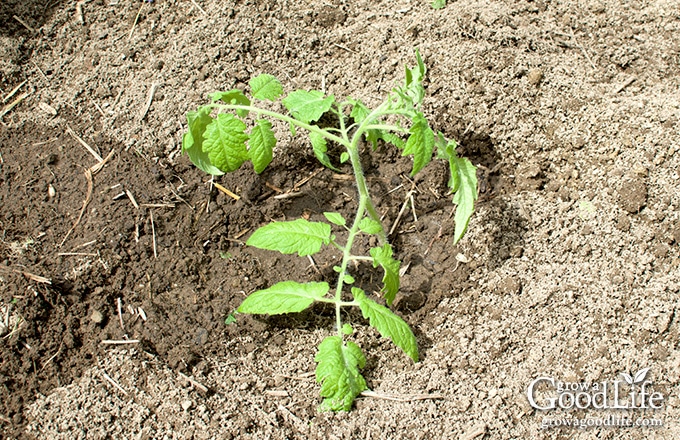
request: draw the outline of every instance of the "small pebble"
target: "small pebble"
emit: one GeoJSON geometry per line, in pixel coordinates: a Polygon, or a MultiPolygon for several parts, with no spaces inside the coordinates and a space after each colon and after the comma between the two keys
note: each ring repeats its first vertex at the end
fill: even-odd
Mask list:
{"type": "Polygon", "coordinates": [[[533,69],[528,73],[527,78],[530,84],[537,86],[542,80],[544,76],[544,74],[542,70],[537,68],[533,69]]]}
{"type": "Polygon", "coordinates": [[[188,400],[184,400],[181,402],[181,406],[184,411],[186,411],[192,407],[193,403],[192,401],[187,399],[188,400]]]}
{"type": "Polygon", "coordinates": [[[98,324],[102,323],[104,318],[102,313],[100,311],[96,310],[95,309],[92,313],[90,318],[93,323],[98,324]]]}

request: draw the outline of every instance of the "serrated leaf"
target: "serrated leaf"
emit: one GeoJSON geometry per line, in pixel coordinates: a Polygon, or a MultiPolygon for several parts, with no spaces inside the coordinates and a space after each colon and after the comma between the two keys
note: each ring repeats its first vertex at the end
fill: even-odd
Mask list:
{"type": "Polygon", "coordinates": [[[426,119],[422,113],[418,113],[413,119],[413,124],[409,130],[410,134],[403,151],[402,156],[413,155],[413,168],[411,174],[412,177],[421,170],[426,165],[431,161],[434,148],[434,133],[430,128],[426,119]]]}
{"type": "Polygon", "coordinates": [[[310,139],[313,149],[315,155],[321,164],[335,171],[339,171],[331,164],[329,156],[326,154],[327,150],[327,145],[326,138],[318,133],[314,132],[309,132],[310,139]]]}
{"type": "Polygon", "coordinates": [[[477,184],[476,167],[466,158],[462,158],[452,157],[449,162],[455,164],[451,166],[452,174],[451,183],[457,186],[457,190],[454,195],[453,199],[453,203],[457,205],[454,221],[455,221],[454,244],[456,244],[463,236],[467,229],[469,221],[474,211],[474,204],[477,199],[477,184]]]}
{"type": "Polygon", "coordinates": [[[207,152],[211,163],[223,172],[231,172],[239,168],[248,158],[248,152],[245,143],[249,136],[244,132],[246,125],[232,114],[219,114],[217,118],[207,125],[204,133],[203,150],[207,152]]]}
{"type": "Polygon", "coordinates": [[[295,118],[306,123],[317,121],[323,114],[329,110],[334,102],[333,94],[325,98],[322,92],[313,90],[311,91],[298,90],[290,93],[283,101],[284,106],[288,109],[295,118]]]}
{"type": "Polygon", "coordinates": [[[392,257],[393,253],[391,246],[387,243],[380,247],[371,248],[369,252],[373,260],[373,266],[376,267],[381,266],[385,272],[382,281],[384,285],[382,291],[384,293],[387,304],[391,305],[399,289],[400,283],[399,272],[400,262],[392,257]]]}
{"type": "MultiPolygon", "coordinates": [[[[352,98],[348,98],[348,102],[352,105],[352,109],[350,113],[350,116],[356,123],[361,124],[369,116],[371,112],[365,104],[359,100],[356,100],[352,98]]],[[[377,147],[377,141],[381,138],[382,130],[370,129],[372,130],[367,130],[364,134],[366,141],[370,142],[374,151],[377,147]]]]}
{"type": "Polygon", "coordinates": [[[271,128],[272,124],[266,120],[257,120],[255,126],[251,129],[250,137],[248,142],[249,146],[248,155],[254,166],[254,170],[259,174],[271,163],[273,156],[273,150],[276,145],[276,138],[271,128]]]}
{"type": "Polygon", "coordinates": [[[404,140],[398,136],[393,133],[388,132],[384,132],[380,134],[380,139],[381,139],[387,143],[391,144],[398,148],[403,150],[404,149],[406,144],[404,140]]]}
{"type": "Polygon", "coordinates": [[[365,366],[365,358],[359,346],[351,341],[344,344],[340,336],[331,336],[325,338],[320,344],[315,360],[318,364],[316,370],[316,381],[322,385],[320,395],[325,398],[320,407],[321,411],[349,411],[356,397],[367,388],[365,380],[359,371],[365,366]]]}
{"type": "Polygon", "coordinates": [[[323,214],[328,221],[336,225],[340,226],[344,226],[346,225],[346,221],[342,216],[342,215],[336,212],[324,212],[323,214]]]}
{"type": "Polygon", "coordinates": [[[645,380],[645,379],[650,368],[649,367],[640,370],[635,374],[634,378],[633,383],[639,383],[645,380]]]}
{"type": "Polygon", "coordinates": [[[213,175],[221,175],[225,173],[211,163],[208,153],[203,150],[204,134],[206,127],[214,120],[210,115],[210,108],[203,107],[195,111],[187,111],[188,131],[183,135],[182,146],[182,150],[187,153],[190,159],[195,166],[207,173],[213,175]]]}
{"type": "Polygon", "coordinates": [[[359,225],[359,229],[363,232],[369,234],[379,234],[383,229],[381,224],[377,221],[369,217],[365,217],[360,221],[359,225]]]}
{"type": "Polygon", "coordinates": [[[371,326],[377,330],[382,336],[390,339],[412,359],[417,363],[419,358],[416,338],[407,323],[388,308],[377,303],[366,296],[363,290],[356,288],[352,288],[351,290],[355,300],[357,301],[364,317],[368,319],[371,326]]]}
{"type": "Polygon", "coordinates": [[[262,249],[279,251],[284,254],[291,254],[296,253],[300,256],[312,255],[318,252],[323,244],[329,244],[331,239],[331,228],[329,224],[318,222],[310,222],[304,219],[297,219],[297,220],[285,222],[274,222],[257,229],[246,242],[247,245],[262,249]]]}
{"type": "MultiPolygon", "coordinates": [[[[237,89],[233,89],[225,92],[216,92],[209,94],[209,96],[213,102],[221,101],[227,104],[236,105],[250,106],[250,101],[241,90],[237,89]]],[[[244,118],[249,114],[248,110],[241,109],[237,109],[236,112],[238,116],[244,118]]]]}
{"type": "Polygon", "coordinates": [[[350,335],[353,334],[354,330],[350,324],[346,323],[344,323],[341,329],[342,333],[346,335],[350,335]]]}
{"type": "Polygon", "coordinates": [[[258,99],[274,101],[283,94],[283,89],[280,83],[273,75],[267,74],[261,74],[249,80],[249,85],[251,89],[252,96],[258,99]]]}
{"type": "Polygon", "coordinates": [[[277,315],[278,314],[301,312],[307,308],[315,301],[323,297],[329,291],[329,287],[328,283],[322,282],[311,282],[303,284],[292,281],[284,281],[276,284],[266,289],[254,292],[247,297],[241,304],[237,310],[240,313],[277,315]]]}

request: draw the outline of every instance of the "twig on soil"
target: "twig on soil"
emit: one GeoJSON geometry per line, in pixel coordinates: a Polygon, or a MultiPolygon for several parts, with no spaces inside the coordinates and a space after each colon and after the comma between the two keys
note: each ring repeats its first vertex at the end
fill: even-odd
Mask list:
{"type": "Polygon", "coordinates": [[[135,28],[137,24],[141,13],[143,8],[146,3],[147,2],[142,2],[142,3],[136,16],[131,29],[127,40],[129,41],[131,38],[133,34],[135,28]]]}
{"type": "Polygon", "coordinates": [[[435,237],[433,237],[428,246],[428,247],[424,253],[423,256],[427,255],[431,249],[435,241],[439,240],[442,236],[443,226],[440,226],[435,237]]]}
{"type": "Polygon", "coordinates": [[[194,0],[191,0],[191,1],[196,8],[205,15],[208,15],[206,11],[194,0]]]}
{"type": "Polygon", "coordinates": [[[46,75],[45,74],[39,66],[35,62],[31,60],[31,61],[35,67],[41,75],[48,83],[50,82],[46,75]]]}
{"type": "Polygon", "coordinates": [[[635,81],[636,81],[637,78],[635,76],[631,76],[618,87],[617,88],[614,92],[614,94],[618,94],[635,81]]]}
{"type": "Polygon", "coordinates": [[[102,376],[112,385],[121,392],[126,395],[128,394],[126,390],[124,389],[113,379],[105,372],[102,371],[102,376]]]}
{"type": "Polygon", "coordinates": [[[358,52],[355,51],[345,46],[341,45],[337,43],[333,43],[333,45],[341,49],[351,53],[357,54],[358,52]]]}
{"type": "Polygon", "coordinates": [[[62,341],[57,352],[46,361],[43,365],[40,371],[41,372],[47,367],[50,362],[60,354],[63,345],[63,341],[62,341]]]}
{"type": "Polygon", "coordinates": [[[27,272],[22,272],[16,271],[14,272],[20,273],[27,278],[33,281],[40,283],[47,284],[51,285],[52,283],[50,279],[42,276],[37,275],[27,272]]]}
{"type": "Polygon", "coordinates": [[[131,344],[135,344],[140,342],[140,340],[135,339],[131,339],[129,340],[103,340],[102,339],[101,344],[110,345],[120,345],[131,344]]]}
{"type": "Polygon", "coordinates": [[[220,184],[216,182],[212,182],[215,187],[222,192],[228,196],[235,200],[240,200],[241,197],[234,193],[229,190],[220,184]]]}
{"type": "Polygon", "coordinates": [[[411,200],[412,195],[414,191],[412,188],[408,193],[402,206],[388,234],[388,235],[392,235],[396,229],[408,205],[411,200]]]}
{"type": "Polygon", "coordinates": [[[56,254],[59,256],[96,256],[99,254],[95,253],[91,253],[75,252],[61,252],[56,254]]]}
{"type": "Polygon", "coordinates": [[[152,103],[155,94],[157,90],[160,86],[161,85],[157,83],[153,83],[150,88],[147,96],[147,100],[145,106],[140,114],[139,119],[140,122],[144,119],[148,112],[152,103]]]}
{"type": "Polygon", "coordinates": [[[17,86],[8,93],[3,99],[3,103],[7,102],[10,98],[16,94],[22,86],[26,84],[27,81],[25,80],[17,86]]]}
{"type": "Polygon", "coordinates": [[[176,205],[172,203],[143,203],[138,206],[152,208],[175,208],[176,205]]]}
{"type": "Polygon", "coordinates": [[[16,15],[13,15],[13,18],[21,24],[28,30],[33,33],[36,33],[37,31],[26,23],[26,22],[16,15]]]}
{"type": "Polygon", "coordinates": [[[0,113],[0,119],[28,96],[28,92],[23,92],[25,93],[20,94],[15,100],[5,106],[0,113]]]}
{"type": "Polygon", "coordinates": [[[321,272],[317,266],[314,260],[311,255],[308,255],[308,258],[311,264],[311,267],[319,274],[321,274],[321,272]]]}
{"type": "Polygon", "coordinates": [[[28,272],[10,268],[4,265],[0,265],[0,270],[12,271],[25,277],[36,282],[51,285],[52,283],[50,279],[45,277],[33,274],[28,272]]]}
{"type": "Polygon", "coordinates": [[[139,209],[140,207],[130,190],[126,189],[125,192],[131,202],[136,209],[139,209]]]}
{"type": "Polygon", "coordinates": [[[573,40],[578,48],[581,50],[584,56],[590,64],[593,69],[593,70],[597,70],[596,66],[593,62],[586,50],[578,41],[573,31],[573,29],[571,29],[571,31],[570,35],[573,40]]]}
{"type": "Polygon", "coordinates": [[[119,296],[117,299],[117,309],[119,320],[120,325],[123,331],[124,333],[125,331],[123,319],[122,312],[122,304],[121,299],[119,296]]]}
{"type": "Polygon", "coordinates": [[[421,400],[437,400],[446,398],[442,395],[438,394],[418,394],[412,395],[390,394],[386,394],[378,393],[373,391],[367,390],[368,391],[363,391],[360,395],[364,397],[376,398],[381,399],[393,401],[406,402],[416,401],[421,400]]]}
{"type": "Polygon", "coordinates": [[[93,175],[99,172],[106,164],[115,153],[115,150],[112,149],[106,157],[100,162],[99,162],[91,167],[90,166],[90,171],[91,171],[93,175]]]}
{"type": "Polygon", "coordinates": [[[188,381],[191,385],[195,387],[203,393],[206,394],[209,392],[209,389],[205,386],[196,381],[180,372],[178,372],[179,377],[184,380],[188,381]]]}
{"type": "Polygon", "coordinates": [[[66,126],[66,131],[85,148],[90,152],[90,153],[99,163],[103,162],[103,158],[83,140],[83,139],[79,137],[69,125],[66,126]]]}
{"type": "Polygon", "coordinates": [[[153,248],[154,258],[156,259],[158,258],[157,251],[157,244],[155,230],[155,226],[153,216],[153,210],[149,210],[152,233],[152,238],[153,248]]]}
{"type": "Polygon", "coordinates": [[[414,199],[413,195],[413,191],[411,191],[409,195],[410,204],[411,204],[412,213],[414,218],[414,222],[418,223],[418,220],[415,207],[414,199]]]}
{"type": "Polygon", "coordinates": [[[304,178],[293,186],[293,188],[290,192],[298,191],[301,187],[317,175],[322,171],[325,169],[321,167],[314,171],[308,176],[304,178]]]}
{"type": "Polygon", "coordinates": [[[93,187],[92,173],[90,169],[86,169],[85,174],[88,184],[86,199],[83,201],[83,205],[80,212],[78,217],[71,228],[66,235],[58,247],[61,247],[66,241],[72,232],[73,232],[80,222],[90,200],[92,195],[93,187]]]}

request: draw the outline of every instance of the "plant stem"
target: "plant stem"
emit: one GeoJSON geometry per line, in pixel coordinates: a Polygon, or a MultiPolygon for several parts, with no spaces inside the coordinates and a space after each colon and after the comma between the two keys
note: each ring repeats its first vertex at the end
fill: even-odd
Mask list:
{"type": "Polygon", "coordinates": [[[332,134],[325,130],[315,125],[308,124],[292,117],[273,111],[262,109],[257,107],[233,104],[216,103],[207,105],[205,107],[223,108],[230,110],[243,110],[255,113],[255,114],[268,116],[318,134],[328,139],[343,145],[347,145],[348,142],[346,132],[342,133],[345,139],[332,134]]]}

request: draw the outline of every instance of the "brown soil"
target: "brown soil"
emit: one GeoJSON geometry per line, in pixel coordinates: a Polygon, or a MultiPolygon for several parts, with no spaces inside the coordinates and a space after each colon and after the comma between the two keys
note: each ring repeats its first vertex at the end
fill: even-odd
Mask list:
{"type": "MultiPolygon", "coordinates": [[[[453,1],[443,10],[431,10],[428,1],[340,2],[157,0],[151,3],[95,0],[76,2],[3,1],[0,9],[0,91],[4,108],[0,137],[0,438],[678,438],[680,359],[678,329],[680,270],[680,157],[680,11],[676,2],[497,2],[453,1]],[[264,72],[279,76],[287,90],[314,88],[376,104],[403,75],[403,64],[413,64],[413,48],[419,47],[428,67],[426,111],[436,129],[460,141],[460,152],[479,165],[480,199],[466,238],[452,247],[453,209],[446,191],[446,168],[434,162],[416,178],[415,213],[407,209],[392,239],[397,257],[409,265],[395,307],[417,334],[422,360],[417,365],[367,327],[357,312],[351,315],[368,361],[364,374],[372,390],[385,394],[430,395],[428,399],[403,402],[363,397],[351,413],[317,413],[319,387],[313,380],[315,346],[332,330],[333,313],[322,306],[296,316],[257,318],[239,315],[235,325],[224,321],[248,293],[286,279],[302,281],[332,279],[333,252],[324,252],[311,261],[243,247],[252,230],[272,219],[321,218],[324,210],[353,216],[355,192],[347,175],[320,168],[302,136],[291,138],[283,126],[276,158],[260,177],[248,167],[215,180],[241,197],[238,201],[224,195],[180,153],[186,111],[206,101],[209,92],[243,86],[253,74],[264,72]],[[603,382],[646,367],[664,392],[664,408],[652,415],[665,421],[663,429],[540,429],[544,413],[529,407],[525,391],[532,380],[544,374],[572,382],[603,382]],[[83,144],[108,161],[96,174],[87,170],[98,162],[83,144]],[[104,345],[103,340],[139,339],[129,347],[104,345]],[[271,187],[300,194],[283,200],[271,187]],[[154,100],[145,112],[150,89],[154,100]]],[[[386,226],[392,226],[409,190],[409,160],[386,148],[366,152],[366,176],[386,226]]],[[[369,267],[359,267],[360,282],[369,292],[378,287],[369,267]]]]}

